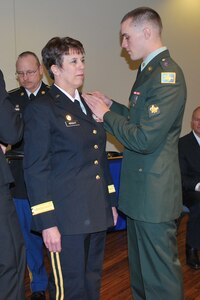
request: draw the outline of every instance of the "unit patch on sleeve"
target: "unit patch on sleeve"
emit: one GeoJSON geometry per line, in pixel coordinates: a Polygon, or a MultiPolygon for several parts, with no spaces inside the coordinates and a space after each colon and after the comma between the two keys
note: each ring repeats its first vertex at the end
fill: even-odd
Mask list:
{"type": "Polygon", "coordinates": [[[162,72],[161,75],[161,82],[162,84],[166,83],[171,84],[175,84],[176,82],[176,73],[174,72],[162,72]]]}

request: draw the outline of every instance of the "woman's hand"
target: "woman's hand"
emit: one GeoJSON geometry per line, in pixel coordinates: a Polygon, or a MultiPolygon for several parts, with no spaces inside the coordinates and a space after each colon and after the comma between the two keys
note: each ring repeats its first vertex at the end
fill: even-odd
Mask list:
{"type": "Polygon", "coordinates": [[[114,227],[117,223],[118,217],[118,213],[116,207],[112,207],[112,211],[114,223],[114,227]]]}
{"type": "Polygon", "coordinates": [[[57,226],[46,229],[42,231],[43,240],[46,247],[50,252],[61,252],[61,235],[57,227],[55,227],[57,226]]]}

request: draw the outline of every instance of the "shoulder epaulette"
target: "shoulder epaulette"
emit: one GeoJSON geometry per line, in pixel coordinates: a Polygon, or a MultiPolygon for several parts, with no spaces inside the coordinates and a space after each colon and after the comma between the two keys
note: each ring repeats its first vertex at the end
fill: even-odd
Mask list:
{"type": "Polygon", "coordinates": [[[18,87],[9,91],[8,92],[8,93],[12,93],[20,90],[20,87],[18,87]]]}
{"type": "Polygon", "coordinates": [[[162,58],[160,62],[160,64],[163,69],[167,69],[171,64],[170,60],[167,58],[162,58]]]}

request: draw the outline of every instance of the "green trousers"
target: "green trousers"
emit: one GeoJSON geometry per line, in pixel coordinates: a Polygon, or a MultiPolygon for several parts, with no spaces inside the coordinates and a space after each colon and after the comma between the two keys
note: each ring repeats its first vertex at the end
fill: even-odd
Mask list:
{"type": "Polygon", "coordinates": [[[184,300],[182,272],[178,256],[176,233],[176,226],[174,221],[171,221],[163,223],[150,223],[138,221],[128,218],[127,219],[128,245],[129,262],[130,270],[131,287],[134,299],[135,300],[184,300]]]}

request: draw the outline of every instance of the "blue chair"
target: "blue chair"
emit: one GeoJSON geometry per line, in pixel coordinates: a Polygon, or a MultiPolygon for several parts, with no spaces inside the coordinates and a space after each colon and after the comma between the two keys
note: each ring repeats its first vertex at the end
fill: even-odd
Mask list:
{"type": "Polygon", "coordinates": [[[178,232],[178,229],[182,220],[184,216],[190,213],[190,211],[188,207],[184,205],[183,204],[183,209],[178,219],[176,220],[177,230],[178,232]]]}
{"type": "Polygon", "coordinates": [[[190,213],[190,211],[188,207],[184,205],[183,206],[183,213],[188,214],[186,213],[190,213]]]}
{"type": "MultiPolygon", "coordinates": [[[[121,169],[122,155],[121,153],[115,152],[108,152],[108,158],[109,166],[111,174],[115,188],[117,196],[118,198],[119,194],[120,176],[121,169]]],[[[115,226],[108,230],[109,231],[116,231],[126,229],[126,217],[122,212],[118,211],[118,220],[116,226],[115,226]]]]}

